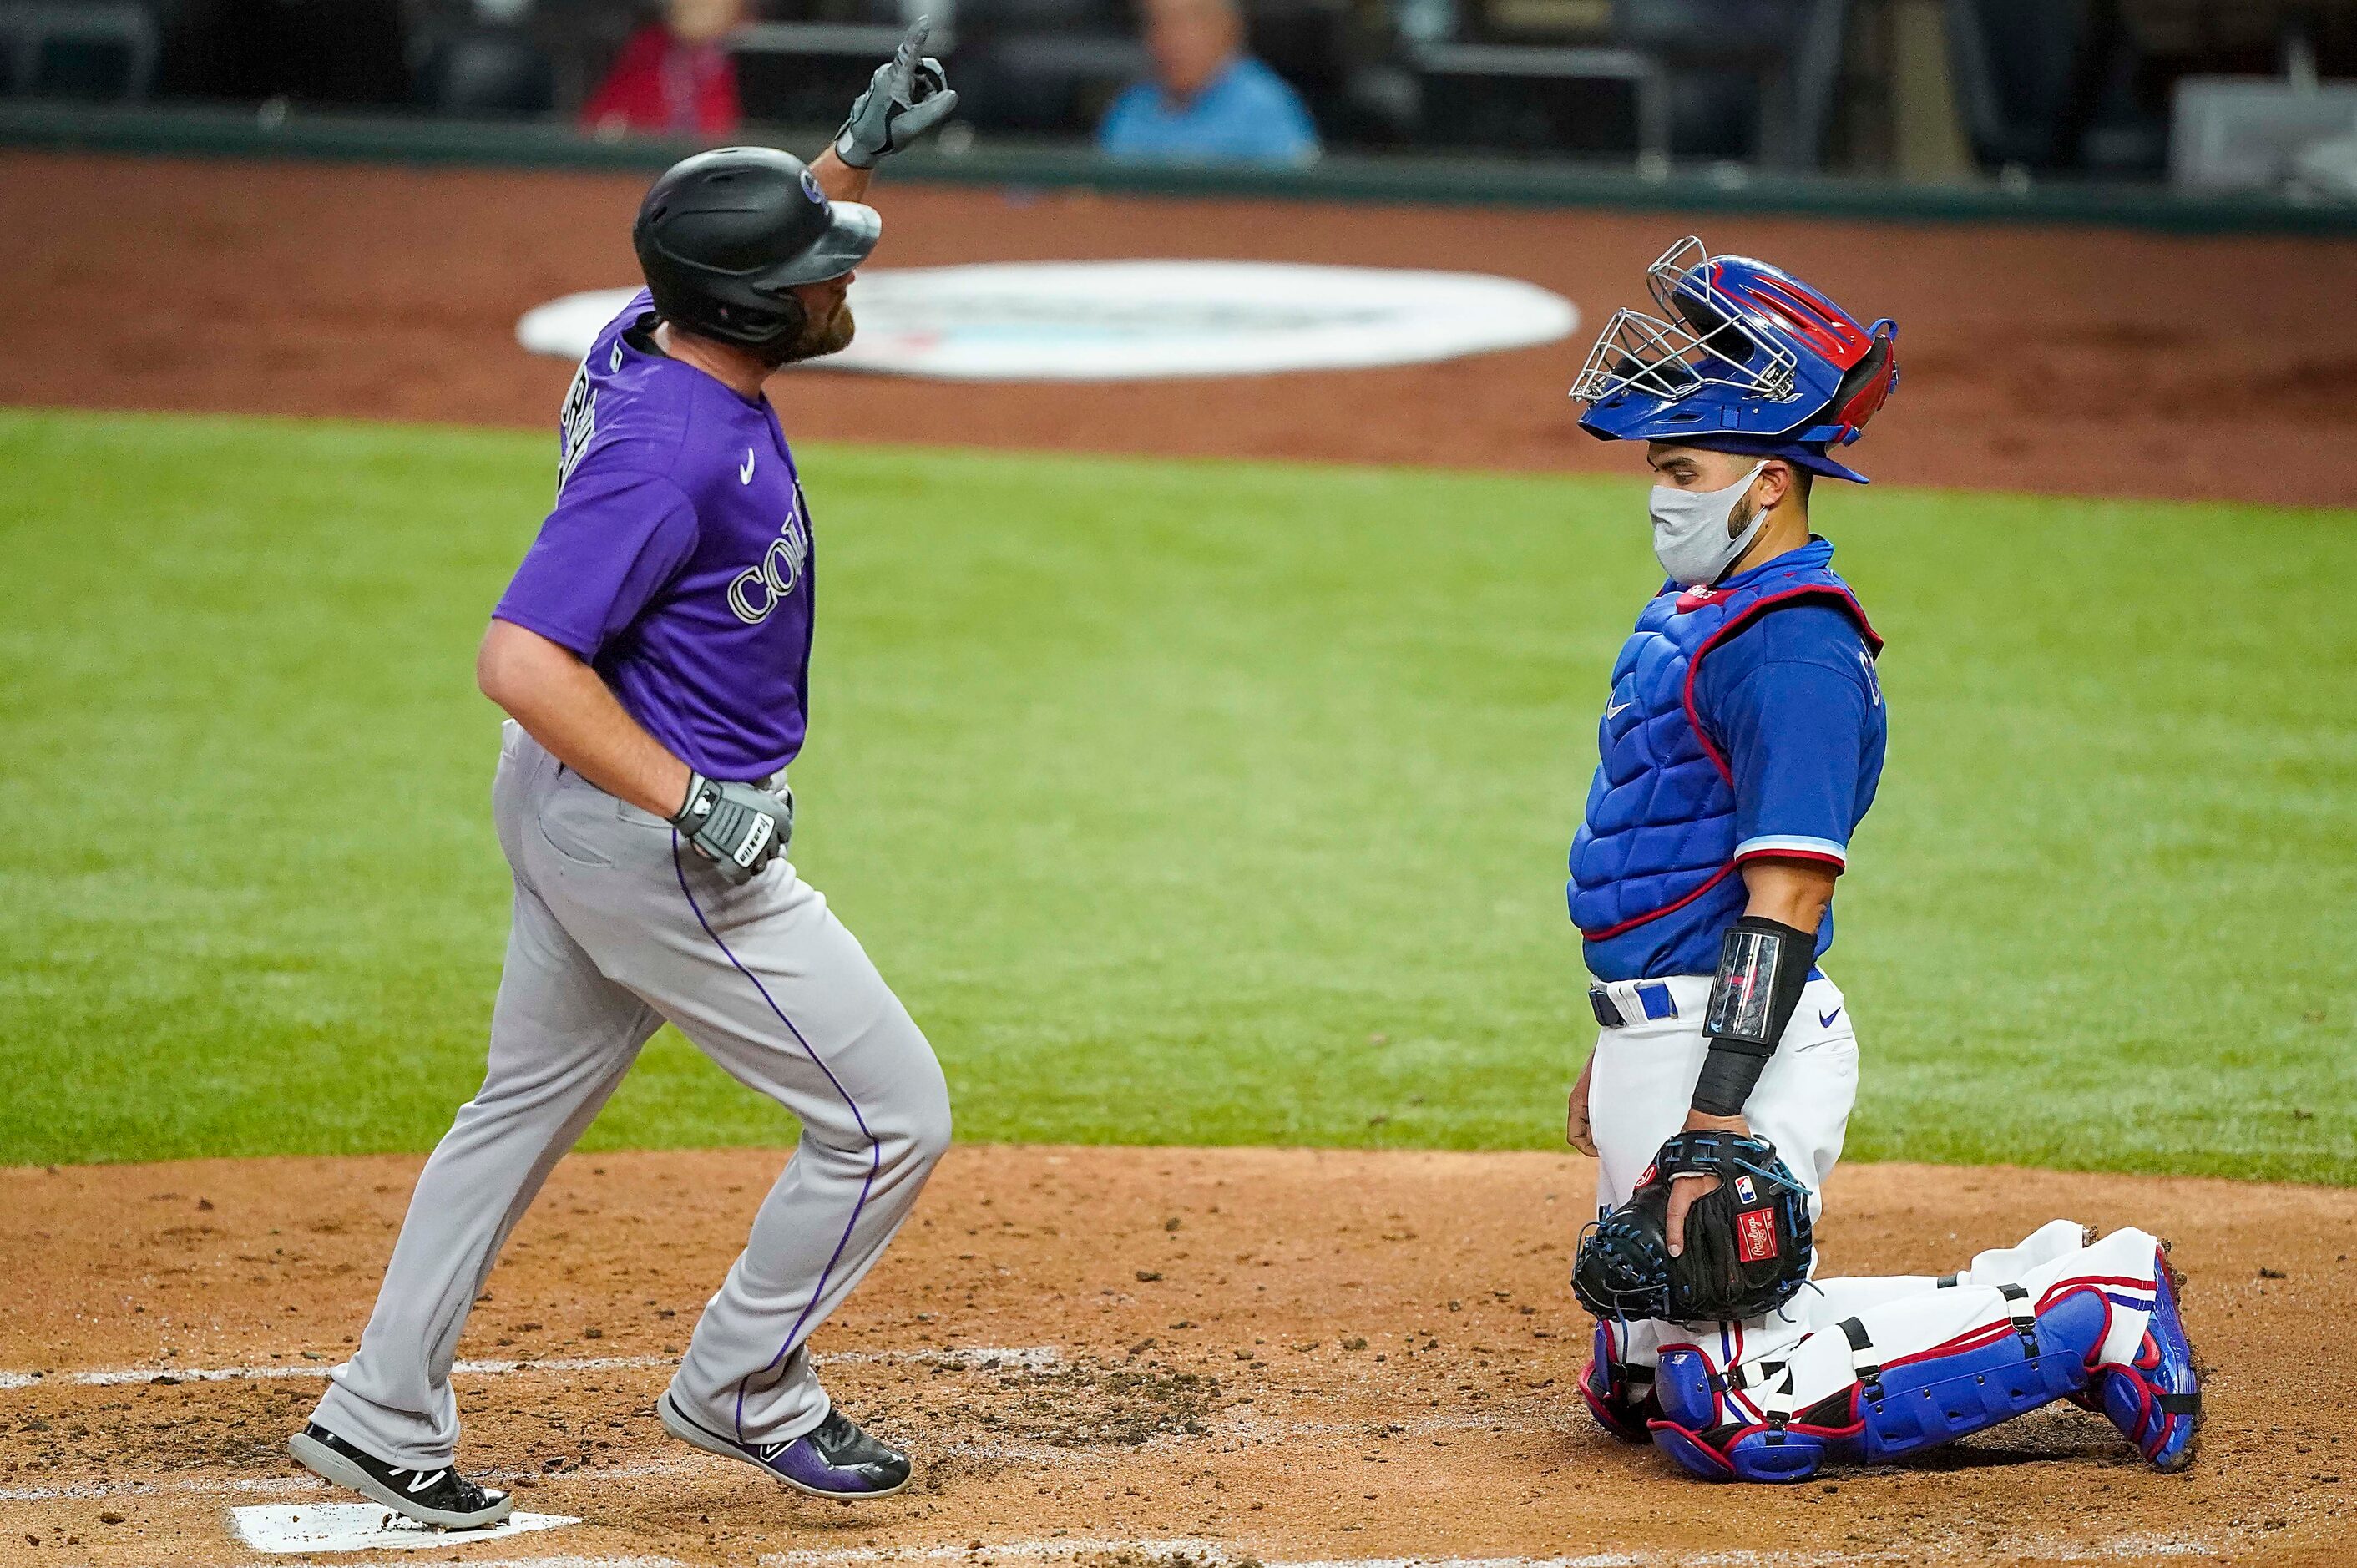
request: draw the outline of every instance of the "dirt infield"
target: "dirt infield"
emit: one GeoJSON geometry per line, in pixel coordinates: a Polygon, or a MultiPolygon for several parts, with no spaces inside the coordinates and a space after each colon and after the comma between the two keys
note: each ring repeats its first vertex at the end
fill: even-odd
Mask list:
{"type": "MultiPolygon", "coordinates": [[[[1900,319],[1904,383],[1857,459],[1878,479],[1972,488],[2341,504],[2357,503],[2357,315],[2346,309],[2357,246],[2319,240],[2175,238],[2092,229],[1894,225],[1731,217],[1297,205],[897,187],[878,188],[889,227],[877,264],[1139,256],[1238,258],[1484,270],[1531,279],[1577,301],[1590,330],[1615,306],[1641,302],[1641,268],[1682,232],[1783,261],[1860,310],[1900,319]]],[[[644,181],[638,177],[457,171],[0,155],[0,282],[16,312],[0,372],[0,402],[551,425],[567,370],[513,346],[519,313],[564,292],[633,281],[626,229],[644,181]]],[[[1528,468],[1630,468],[1630,458],[1578,434],[1565,391],[1586,342],[1414,369],[1104,386],[956,387],[812,371],[779,394],[788,428],[796,436],[1528,468]]]]}
{"type": "MultiPolygon", "coordinates": [[[[2356,1531],[2357,1438],[2343,1431],[2357,1371],[2319,1353],[2313,1329],[2357,1312],[2357,1192],[1893,1165],[1843,1171],[1832,1193],[1827,1258],[1840,1272],[1940,1271],[2061,1212],[2108,1227],[2133,1220],[2171,1236],[2191,1281],[2188,1318],[2213,1372],[2203,1456],[2188,1476],[2154,1476],[2101,1419],[2060,1406],[1912,1465],[1776,1489],[1715,1490],[1592,1430],[1571,1387],[1587,1347],[1564,1277],[1593,1167],[1568,1155],[977,1147],[956,1150],[883,1265],[816,1342],[845,1407],[913,1442],[927,1463],[920,1488],[859,1510],[793,1498],[742,1468],[666,1439],[648,1408],[781,1157],[770,1151],[576,1156],[559,1170],[478,1306],[460,1355],[495,1363],[459,1378],[468,1461],[510,1478],[524,1509],[585,1520],[549,1534],[386,1559],[815,1563],[934,1555],[974,1564],[1071,1560],[1111,1565],[1182,1552],[1196,1563],[1573,1558],[1600,1563],[2343,1562],[2356,1531]]],[[[328,1499],[285,1460],[282,1443],[363,1320],[417,1162],[389,1157],[0,1171],[0,1562],[160,1565],[252,1562],[229,1535],[231,1507],[328,1499]]]]}

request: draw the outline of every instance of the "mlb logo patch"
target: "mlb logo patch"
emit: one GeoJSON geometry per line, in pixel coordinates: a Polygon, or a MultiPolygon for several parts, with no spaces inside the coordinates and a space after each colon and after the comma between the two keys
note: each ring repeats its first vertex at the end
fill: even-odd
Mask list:
{"type": "Polygon", "coordinates": [[[1774,1217],[1771,1211],[1760,1210],[1738,1215],[1738,1254],[1741,1262],[1748,1263],[1761,1262],[1777,1256],[1779,1248],[1774,1217]]]}
{"type": "Polygon", "coordinates": [[[1739,1198],[1744,1205],[1749,1206],[1756,1202],[1756,1189],[1749,1175],[1738,1175],[1736,1180],[1735,1188],[1739,1198]]]}

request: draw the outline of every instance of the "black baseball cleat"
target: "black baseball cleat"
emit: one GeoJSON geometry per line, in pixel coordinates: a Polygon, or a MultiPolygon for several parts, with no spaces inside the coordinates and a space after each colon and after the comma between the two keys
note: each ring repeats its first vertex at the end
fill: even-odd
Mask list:
{"type": "Polygon", "coordinates": [[[833,1408],[818,1428],[784,1443],[753,1444],[711,1429],[688,1415],[667,1391],[659,1402],[658,1413],[665,1428],[674,1436],[705,1451],[754,1465],[791,1487],[813,1496],[845,1502],[885,1497],[905,1487],[912,1472],[909,1455],[876,1438],[833,1408]]]}
{"type": "Polygon", "coordinates": [[[448,1467],[423,1470],[395,1466],[369,1455],[315,1423],[289,1438],[289,1451],[300,1464],[323,1478],[354,1491],[419,1523],[444,1530],[482,1529],[507,1519],[513,1505],[509,1493],[484,1488],[448,1467]]]}

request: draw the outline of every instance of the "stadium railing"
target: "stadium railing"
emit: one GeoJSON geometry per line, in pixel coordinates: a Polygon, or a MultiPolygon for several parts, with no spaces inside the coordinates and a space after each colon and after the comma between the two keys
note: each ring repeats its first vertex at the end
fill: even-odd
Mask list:
{"type": "MultiPolygon", "coordinates": [[[[2265,232],[2357,237],[2357,206],[2313,205],[2270,196],[2178,194],[2162,186],[2059,182],[1913,184],[1875,178],[1766,173],[1738,166],[1652,167],[1418,156],[1333,156],[1303,169],[1118,164],[1071,145],[993,143],[955,156],[923,148],[895,160],[896,179],[1151,194],[1331,200],[1770,213],[1905,221],[2018,221],[2107,224],[2189,233],[2265,232]]],[[[0,101],[0,148],[539,168],[658,171],[700,144],[660,139],[602,140],[551,124],[347,116],[283,111],[160,109],[0,101]]],[[[794,148],[823,145],[824,128],[766,128],[746,135],[794,148]]]]}

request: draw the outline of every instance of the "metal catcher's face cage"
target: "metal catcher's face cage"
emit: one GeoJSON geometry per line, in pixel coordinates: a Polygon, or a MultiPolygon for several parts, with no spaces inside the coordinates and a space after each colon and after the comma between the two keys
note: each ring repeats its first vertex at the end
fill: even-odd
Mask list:
{"type": "Polygon", "coordinates": [[[1663,314],[1660,317],[1623,307],[1609,319],[1585,361],[1571,396],[1594,404],[1625,390],[1664,402],[1676,402],[1707,387],[1724,387],[1740,395],[1783,403],[1796,395],[1797,358],[1792,349],[1752,328],[1741,306],[1715,285],[1717,263],[1698,236],[1689,236],[1672,247],[1647,269],[1648,288],[1663,314]]]}

